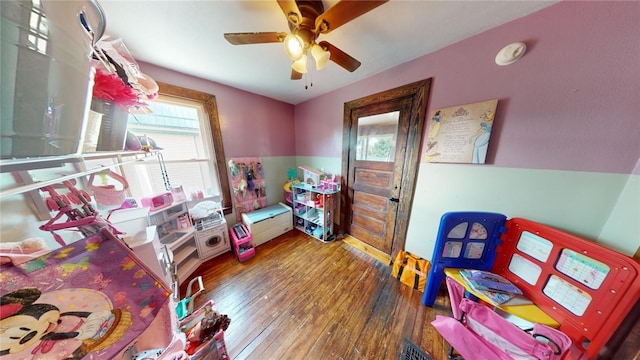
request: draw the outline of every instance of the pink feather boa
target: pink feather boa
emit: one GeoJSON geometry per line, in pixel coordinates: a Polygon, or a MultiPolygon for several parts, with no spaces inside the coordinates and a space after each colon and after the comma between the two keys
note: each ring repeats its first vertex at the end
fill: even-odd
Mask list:
{"type": "Polygon", "coordinates": [[[146,104],[140,101],[140,94],[132,88],[126,85],[118,75],[114,73],[105,73],[102,69],[97,68],[94,80],[93,97],[104,100],[113,102],[123,107],[142,106],[146,106],[146,104]]]}

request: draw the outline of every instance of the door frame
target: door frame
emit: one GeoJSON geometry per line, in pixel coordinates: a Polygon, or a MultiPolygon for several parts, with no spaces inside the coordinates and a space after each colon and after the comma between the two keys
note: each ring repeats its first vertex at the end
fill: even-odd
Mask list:
{"type": "Polygon", "coordinates": [[[396,99],[412,98],[410,121],[404,161],[404,169],[399,196],[399,202],[395,222],[394,239],[391,251],[391,259],[394,259],[398,251],[404,249],[405,245],[410,213],[412,208],[413,195],[415,190],[426,114],[426,108],[432,79],[429,78],[347,102],[344,105],[343,128],[342,165],[340,201],[340,223],[337,228],[340,236],[344,236],[347,217],[347,201],[349,201],[348,181],[350,142],[352,127],[352,113],[359,108],[396,99]]]}

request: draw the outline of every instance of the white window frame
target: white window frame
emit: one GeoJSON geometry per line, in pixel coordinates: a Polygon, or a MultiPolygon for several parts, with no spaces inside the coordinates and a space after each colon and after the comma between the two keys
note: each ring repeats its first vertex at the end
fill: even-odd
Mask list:
{"type": "MultiPolygon", "coordinates": [[[[230,189],[222,140],[222,135],[219,120],[216,100],[214,95],[209,94],[196,90],[189,89],[169,84],[158,82],[159,88],[159,95],[185,102],[194,102],[202,106],[204,114],[204,122],[208,124],[208,130],[210,135],[207,138],[205,146],[210,146],[212,157],[207,160],[211,161],[210,166],[217,176],[222,205],[225,214],[230,214],[232,211],[232,205],[230,189]]],[[[202,159],[197,159],[193,161],[207,161],[202,159]]]]}
{"type": "MultiPolygon", "coordinates": [[[[169,180],[172,186],[182,185],[187,196],[196,191],[202,191],[204,195],[213,196],[220,195],[220,186],[216,170],[215,160],[216,156],[213,144],[209,122],[203,105],[196,101],[164,95],[160,96],[152,102],[183,107],[187,107],[196,110],[199,123],[199,130],[200,136],[185,134],[194,137],[193,148],[186,155],[176,147],[171,151],[161,151],[167,171],[169,180]],[[191,174],[191,171],[181,171],[176,167],[190,164],[196,165],[199,170],[199,179],[190,182],[189,176],[185,177],[184,174],[191,174]],[[208,166],[201,166],[204,162],[208,166]]],[[[140,197],[139,194],[149,195],[165,191],[164,185],[160,178],[154,178],[150,176],[151,172],[158,174],[160,169],[159,160],[142,163],[134,163],[125,167],[125,175],[129,180],[131,192],[136,197],[140,197]],[[148,168],[145,172],[141,167],[148,168]],[[149,168],[156,165],[158,168],[149,168]]],[[[154,131],[166,132],[166,128],[141,125],[140,128],[132,127],[130,122],[129,127],[135,134],[141,136],[146,135],[154,140],[158,146],[166,146],[170,141],[168,137],[173,135],[154,133],[154,131]]],[[[137,115],[133,114],[129,116],[135,118],[137,115]]],[[[177,130],[176,135],[181,131],[177,130]]]]}

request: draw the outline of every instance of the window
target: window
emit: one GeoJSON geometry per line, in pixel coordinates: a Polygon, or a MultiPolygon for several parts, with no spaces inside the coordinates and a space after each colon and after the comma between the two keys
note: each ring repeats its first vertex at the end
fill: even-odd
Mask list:
{"type": "Polygon", "coordinates": [[[32,3],[29,24],[29,28],[25,30],[27,41],[21,43],[26,45],[27,47],[40,53],[46,56],[47,52],[48,30],[48,25],[47,20],[43,13],[41,1],[35,0],[32,3]]]}
{"type": "Polygon", "coordinates": [[[356,160],[394,162],[396,137],[399,117],[399,111],[386,113],[358,118],[357,147],[356,160]]]}
{"type": "MultiPolygon", "coordinates": [[[[188,195],[200,191],[208,195],[220,194],[219,185],[214,165],[215,153],[210,140],[211,134],[202,105],[196,102],[161,95],[155,100],[149,103],[149,112],[129,114],[127,130],[155,144],[154,148],[162,150],[161,154],[164,161],[166,172],[172,186],[180,185],[188,195]]],[[[138,162],[129,166],[125,171],[133,172],[134,176],[127,176],[130,180],[130,186],[133,193],[153,194],[163,192],[166,188],[165,179],[157,164],[146,162],[138,162]]]]}
{"type": "MultiPolygon", "coordinates": [[[[161,150],[161,156],[164,160],[167,175],[172,186],[181,185],[188,197],[193,191],[202,191],[206,195],[221,195],[222,203],[226,213],[230,213],[232,208],[219,123],[215,96],[197,91],[160,83],[160,97],[149,104],[152,112],[132,114],[129,117],[128,129],[134,134],[152,139],[161,150]]],[[[125,165],[124,173],[129,182],[130,190],[134,197],[159,193],[166,191],[165,184],[159,161],[144,161],[125,165]]]]}

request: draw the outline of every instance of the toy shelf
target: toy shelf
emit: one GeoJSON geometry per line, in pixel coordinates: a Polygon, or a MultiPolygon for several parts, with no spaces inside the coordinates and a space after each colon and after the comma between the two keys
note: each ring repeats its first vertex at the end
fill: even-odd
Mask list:
{"type": "Polygon", "coordinates": [[[294,224],[295,228],[310,235],[319,240],[325,242],[335,240],[334,229],[335,198],[337,191],[333,190],[319,189],[301,183],[292,185],[293,190],[292,195],[294,219],[294,224]]]}

